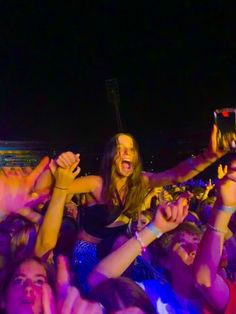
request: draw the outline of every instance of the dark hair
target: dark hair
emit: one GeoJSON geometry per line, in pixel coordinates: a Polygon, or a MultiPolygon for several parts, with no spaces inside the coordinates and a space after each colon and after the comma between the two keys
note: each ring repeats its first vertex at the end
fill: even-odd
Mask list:
{"type": "Polygon", "coordinates": [[[141,309],[146,314],[155,314],[156,312],[154,307],[149,298],[145,292],[137,283],[130,279],[126,277],[122,277],[108,279],[98,285],[91,291],[88,298],[92,301],[98,302],[102,304],[106,310],[106,314],[110,314],[116,311],[124,309],[130,307],[137,307],[141,309]]]}
{"type": "Polygon", "coordinates": [[[171,248],[173,244],[173,239],[177,236],[184,232],[189,234],[192,235],[196,235],[200,237],[201,237],[202,233],[201,229],[196,225],[193,223],[186,221],[182,223],[177,227],[177,228],[164,234],[158,239],[153,242],[150,246],[152,257],[152,261],[154,265],[158,266],[162,266],[161,260],[163,260],[163,258],[167,257],[171,248]]]}
{"type": "Polygon", "coordinates": [[[11,214],[1,223],[0,228],[0,232],[3,236],[5,234],[5,240],[7,240],[7,244],[5,247],[5,257],[7,257],[7,260],[11,259],[15,260],[19,260],[27,257],[28,256],[32,256],[32,251],[33,253],[37,234],[37,230],[36,225],[32,222],[21,216],[16,214],[11,214]]]}
{"type": "Polygon", "coordinates": [[[3,282],[1,286],[0,292],[0,296],[1,295],[5,296],[9,285],[15,273],[21,264],[22,264],[28,261],[34,261],[39,264],[45,269],[47,276],[48,283],[54,291],[55,289],[55,277],[56,277],[54,265],[48,263],[44,261],[39,257],[35,256],[31,256],[31,257],[24,258],[16,261],[14,261],[9,265],[8,266],[4,276],[3,282]]]}
{"type": "Polygon", "coordinates": [[[100,174],[103,179],[103,191],[102,191],[104,199],[109,200],[113,200],[115,193],[114,178],[115,180],[115,162],[114,158],[117,152],[117,145],[119,136],[123,135],[127,135],[133,140],[134,148],[137,154],[137,158],[134,165],[134,170],[132,174],[128,179],[127,184],[128,192],[126,197],[125,212],[127,216],[131,217],[135,217],[138,208],[144,199],[146,189],[145,188],[145,184],[142,174],[142,164],[141,157],[139,149],[138,144],[132,135],[127,133],[118,133],[110,139],[105,148],[101,164],[100,170],[100,174]]]}

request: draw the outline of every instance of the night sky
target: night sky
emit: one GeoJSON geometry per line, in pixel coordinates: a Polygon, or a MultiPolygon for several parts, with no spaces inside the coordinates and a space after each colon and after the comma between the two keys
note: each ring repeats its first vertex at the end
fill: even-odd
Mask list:
{"type": "Polygon", "coordinates": [[[116,79],[119,87],[120,101],[119,108],[124,130],[132,133],[138,137],[151,137],[162,132],[170,132],[210,129],[213,121],[213,110],[218,107],[235,106],[235,47],[235,11],[224,1],[194,1],[188,0],[156,1],[82,1],[68,1],[63,3],[39,1],[7,1],[1,5],[0,22],[0,97],[1,113],[0,124],[2,140],[39,140],[64,142],[75,141],[86,143],[106,140],[117,131],[114,104],[108,103],[105,81],[109,79],[116,79]]]}

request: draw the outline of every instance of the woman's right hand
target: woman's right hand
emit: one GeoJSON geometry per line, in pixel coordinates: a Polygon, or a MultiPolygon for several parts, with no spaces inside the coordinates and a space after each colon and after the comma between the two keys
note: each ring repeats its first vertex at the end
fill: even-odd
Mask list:
{"type": "Polygon", "coordinates": [[[163,233],[170,231],[176,228],[179,224],[183,222],[188,213],[189,203],[189,198],[186,194],[184,192],[182,196],[180,195],[177,200],[171,202],[167,202],[163,203],[157,207],[157,209],[155,217],[153,222],[156,227],[163,233]]]}
{"type": "Polygon", "coordinates": [[[69,186],[79,174],[81,170],[79,166],[78,168],[78,162],[75,162],[69,167],[64,168],[60,167],[57,168],[55,172],[55,182],[56,180],[55,186],[66,188],[70,187],[69,186]]]}

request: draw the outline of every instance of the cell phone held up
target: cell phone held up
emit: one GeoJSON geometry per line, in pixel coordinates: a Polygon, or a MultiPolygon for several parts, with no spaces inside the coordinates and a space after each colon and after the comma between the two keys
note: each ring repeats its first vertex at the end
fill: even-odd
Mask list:
{"type": "Polygon", "coordinates": [[[236,152],[236,108],[223,108],[219,109],[214,110],[214,117],[215,125],[216,123],[218,129],[217,136],[217,142],[218,148],[224,151],[229,152],[236,152]]]}

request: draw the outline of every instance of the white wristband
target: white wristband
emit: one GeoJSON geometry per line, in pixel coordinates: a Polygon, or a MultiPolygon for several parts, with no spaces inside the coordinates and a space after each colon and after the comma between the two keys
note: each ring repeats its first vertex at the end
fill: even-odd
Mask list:
{"type": "Polygon", "coordinates": [[[163,233],[152,223],[150,223],[145,227],[150,230],[152,234],[156,236],[156,238],[162,237],[161,236],[163,233]]]}

